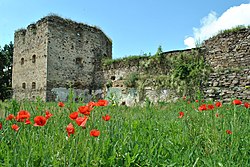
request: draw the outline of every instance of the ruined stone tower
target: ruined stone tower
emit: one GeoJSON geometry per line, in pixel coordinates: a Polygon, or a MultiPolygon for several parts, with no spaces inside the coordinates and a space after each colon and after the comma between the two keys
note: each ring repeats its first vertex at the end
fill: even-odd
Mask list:
{"type": "Polygon", "coordinates": [[[46,16],[38,21],[34,24],[30,24],[26,29],[22,29],[15,32],[14,43],[13,74],[12,79],[13,97],[19,100],[24,99],[34,99],[38,96],[47,101],[58,100],[65,100],[67,95],[68,88],[73,87],[76,94],[89,93],[102,88],[103,83],[98,82],[104,80],[103,75],[100,71],[102,58],[112,58],[112,41],[98,28],[84,24],[75,22],[71,20],[61,18],[57,16],[46,16]]]}

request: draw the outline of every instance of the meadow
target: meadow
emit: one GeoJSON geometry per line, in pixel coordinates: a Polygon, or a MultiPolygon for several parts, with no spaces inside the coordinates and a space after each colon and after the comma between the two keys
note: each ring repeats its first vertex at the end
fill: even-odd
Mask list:
{"type": "Polygon", "coordinates": [[[24,101],[20,102],[13,100],[6,102],[0,102],[0,108],[1,115],[0,122],[0,166],[42,166],[46,167],[53,166],[143,166],[189,166],[240,166],[245,167],[250,166],[250,104],[238,100],[234,100],[229,104],[224,104],[219,102],[205,101],[198,100],[191,102],[184,98],[174,103],[163,103],[153,104],[148,102],[143,106],[138,105],[133,107],[118,106],[109,102],[108,106],[105,100],[86,104],[81,102],[51,103],[46,103],[39,100],[35,102],[24,101]]]}

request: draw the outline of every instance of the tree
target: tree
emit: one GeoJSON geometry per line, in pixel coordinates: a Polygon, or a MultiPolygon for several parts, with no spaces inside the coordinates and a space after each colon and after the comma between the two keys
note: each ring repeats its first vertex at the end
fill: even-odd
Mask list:
{"type": "Polygon", "coordinates": [[[12,78],[12,69],[13,55],[13,51],[14,47],[11,41],[9,45],[6,44],[3,48],[3,50],[0,46],[0,100],[4,100],[10,98],[11,96],[12,78]]]}

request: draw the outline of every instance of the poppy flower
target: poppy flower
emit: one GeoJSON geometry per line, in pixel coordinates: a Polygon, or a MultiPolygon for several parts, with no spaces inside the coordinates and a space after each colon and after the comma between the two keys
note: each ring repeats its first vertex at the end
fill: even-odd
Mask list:
{"type": "Polygon", "coordinates": [[[92,101],[91,101],[86,105],[92,108],[97,105],[96,104],[96,103],[92,101]]]}
{"type": "Polygon", "coordinates": [[[23,121],[30,118],[30,113],[29,112],[25,110],[22,110],[18,112],[16,118],[17,121],[20,122],[25,122],[23,121]]]}
{"type": "Polygon", "coordinates": [[[25,123],[26,125],[31,124],[31,121],[28,119],[26,119],[25,123]]]}
{"type": "Polygon", "coordinates": [[[90,113],[93,108],[89,106],[80,106],[78,109],[79,112],[85,115],[90,115],[90,113]]]}
{"type": "Polygon", "coordinates": [[[2,123],[0,121],[0,130],[2,130],[2,123]]]}
{"type": "Polygon", "coordinates": [[[84,128],[86,123],[88,119],[88,117],[86,116],[82,117],[79,117],[75,119],[76,122],[78,126],[80,126],[84,128]]]}
{"type": "Polygon", "coordinates": [[[75,120],[78,116],[78,112],[72,112],[69,116],[70,119],[75,120]]]}
{"type": "Polygon", "coordinates": [[[197,103],[200,101],[196,100],[194,101],[197,103]]]}
{"type": "Polygon", "coordinates": [[[96,104],[96,106],[107,106],[108,105],[108,101],[103,99],[99,100],[98,100],[96,104]]]}
{"type": "Polygon", "coordinates": [[[14,123],[11,127],[14,131],[18,131],[19,130],[19,126],[15,124],[14,123]]]}
{"type": "Polygon", "coordinates": [[[245,101],[244,105],[246,108],[250,108],[250,103],[246,102],[245,101]]]}
{"type": "Polygon", "coordinates": [[[236,105],[241,105],[242,103],[242,101],[237,99],[235,99],[234,101],[233,99],[233,104],[236,105]]]}
{"type": "Polygon", "coordinates": [[[98,137],[100,135],[100,131],[96,129],[94,129],[90,131],[90,136],[94,137],[98,137]]]}
{"type": "Polygon", "coordinates": [[[75,130],[72,124],[73,123],[69,123],[66,128],[67,134],[68,132],[68,137],[70,137],[70,134],[74,134],[75,132],[75,130]]]}
{"type": "Polygon", "coordinates": [[[217,107],[221,107],[222,105],[222,103],[218,101],[215,103],[216,108],[217,107]]]}
{"type": "Polygon", "coordinates": [[[45,114],[45,118],[48,119],[52,116],[54,115],[48,111],[46,111],[45,114]]]}
{"type": "Polygon", "coordinates": [[[109,121],[111,117],[108,115],[104,115],[106,116],[102,116],[102,119],[105,121],[109,121]]]}
{"type": "Polygon", "coordinates": [[[214,108],[215,107],[211,104],[208,104],[207,106],[209,110],[213,110],[214,108]]]}
{"type": "Polygon", "coordinates": [[[226,130],[226,133],[231,135],[232,133],[232,131],[228,130],[226,130]]]}
{"type": "Polygon", "coordinates": [[[16,117],[12,114],[9,114],[6,118],[6,120],[11,120],[15,118],[16,117]]]}
{"type": "Polygon", "coordinates": [[[46,117],[42,116],[36,116],[34,119],[34,126],[44,126],[45,125],[47,120],[46,117]]]}
{"type": "Polygon", "coordinates": [[[207,108],[206,104],[202,104],[202,105],[198,107],[199,111],[207,110],[207,108]]]}
{"type": "Polygon", "coordinates": [[[60,107],[64,107],[66,105],[62,102],[58,102],[58,106],[60,107]]]}
{"type": "Polygon", "coordinates": [[[179,118],[182,118],[184,116],[184,112],[180,111],[182,112],[179,112],[179,118]]]}

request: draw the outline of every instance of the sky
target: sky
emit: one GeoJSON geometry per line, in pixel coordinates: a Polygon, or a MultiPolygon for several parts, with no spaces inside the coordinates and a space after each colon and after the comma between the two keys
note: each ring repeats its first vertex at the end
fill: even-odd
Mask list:
{"type": "Polygon", "coordinates": [[[112,39],[113,43],[113,58],[118,58],[133,55],[150,54],[155,54],[160,45],[164,51],[181,50],[191,48],[212,36],[216,35],[220,30],[227,29],[240,25],[250,25],[250,0],[171,0],[103,0],[13,0],[0,0],[0,46],[14,42],[14,32],[18,29],[25,28],[30,24],[35,22],[51,13],[80,22],[99,27],[103,30],[106,35],[112,39]]]}

